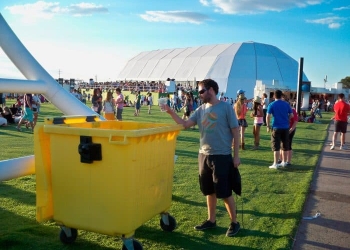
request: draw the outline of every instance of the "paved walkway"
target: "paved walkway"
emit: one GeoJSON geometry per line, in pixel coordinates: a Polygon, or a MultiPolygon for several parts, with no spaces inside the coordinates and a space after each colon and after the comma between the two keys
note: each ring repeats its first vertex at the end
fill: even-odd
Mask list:
{"type": "Polygon", "coordinates": [[[314,177],[310,187],[309,194],[303,212],[303,217],[313,217],[317,212],[321,213],[319,217],[310,219],[302,219],[297,232],[293,248],[295,250],[337,249],[341,250],[350,249],[350,148],[350,124],[348,124],[346,143],[349,149],[345,150],[339,150],[339,143],[340,139],[338,134],[338,141],[334,150],[330,150],[330,145],[334,129],[334,124],[329,125],[328,138],[325,142],[318,164],[315,170],[314,177]]]}

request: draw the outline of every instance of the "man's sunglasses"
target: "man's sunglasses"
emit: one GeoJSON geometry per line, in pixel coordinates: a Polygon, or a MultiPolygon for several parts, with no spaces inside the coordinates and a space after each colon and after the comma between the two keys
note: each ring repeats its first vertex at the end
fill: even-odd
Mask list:
{"type": "Polygon", "coordinates": [[[197,93],[202,94],[206,92],[208,90],[204,88],[202,89],[197,93]]]}

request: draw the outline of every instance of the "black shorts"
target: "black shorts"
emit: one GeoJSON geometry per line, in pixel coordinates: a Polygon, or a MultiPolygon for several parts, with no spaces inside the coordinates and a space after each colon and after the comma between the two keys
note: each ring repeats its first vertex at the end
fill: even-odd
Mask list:
{"type": "Polygon", "coordinates": [[[346,133],[347,131],[347,123],[348,122],[344,121],[335,120],[334,122],[335,128],[335,132],[337,132],[346,133]]]}
{"type": "Polygon", "coordinates": [[[288,149],[287,151],[292,150],[292,141],[295,134],[296,129],[295,128],[292,132],[292,133],[289,134],[289,138],[288,149]]]}
{"type": "Polygon", "coordinates": [[[271,136],[271,147],[273,151],[279,151],[282,144],[282,150],[284,151],[288,151],[289,149],[289,129],[273,129],[271,136]]]}
{"type": "Polygon", "coordinates": [[[239,126],[244,127],[248,127],[248,122],[247,124],[246,119],[238,119],[238,122],[239,126]]]}
{"type": "Polygon", "coordinates": [[[199,153],[198,157],[199,171],[199,179],[200,189],[204,195],[210,195],[215,193],[217,198],[229,198],[232,194],[232,176],[233,160],[232,155],[206,155],[199,153]]]}

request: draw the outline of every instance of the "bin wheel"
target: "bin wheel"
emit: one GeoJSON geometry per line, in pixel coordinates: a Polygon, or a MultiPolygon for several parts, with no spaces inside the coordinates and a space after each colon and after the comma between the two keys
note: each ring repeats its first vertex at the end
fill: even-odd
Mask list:
{"type": "Polygon", "coordinates": [[[165,231],[172,232],[176,227],[177,224],[175,218],[173,216],[169,215],[168,214],[169,225],[167,225],[162,221],[164,220],[160,219],[160,226],[164,232],[165,231]]]}
{"type": "MultiPolygon", "coordinates": [[[[143,250],[143,248],[140,242],[134,239],[133,240],[133,250],[143,250]]],[[[123,243],[123,245],[122,250],[129,250],[123,243]]]]}
{"type": "Polygon", "coordinates": [[[69,244],[73,243],[76,239],[78,234],[77,231],[77,229],[71,228],[70,227],[71,232],[71,236],[69,237],[68,237],[63,229],[61,229],[60,234],[60,238],[61,242],[65,244],[69,244]]]}

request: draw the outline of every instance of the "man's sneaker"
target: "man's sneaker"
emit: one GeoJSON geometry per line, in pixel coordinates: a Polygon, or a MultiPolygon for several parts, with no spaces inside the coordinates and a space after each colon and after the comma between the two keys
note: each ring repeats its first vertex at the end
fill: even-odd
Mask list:
{"type": "Polygon", "coordinates": [[[198,230],[201,231],[199,230],[204,230],[212,228],[215,228],[216,226],[216,221],[214,222],[212,222],[208,220],[205,221],[201,224],[194,227],[194,229],[198,230]]]}
{"type": "Polygon", "coordinates": [[[346,145],[341,145],[340,148],[340,150],[346,150],[347,149],[346,145]]]}
{"type": "Polygon", "coordinates": [[[330,150],[334,150],[334,145],[331,145],[330,150]]]}
{"type": "Polygon", "coordinates": [[[278,164],[279,166],[284,168],[285,167],[287,166],[287,162],[280,162],[282,163],[278,164]]]}
{"type": "Polygon", "coordinates": [[[227,231],[226,234],[227,237],[231,237],[237,234],[240,229],[240,225],[238,221],[237,223],[231,222],[230,226],[227,231]]]}
{"type": "Polygon", "coordinates": [[[291,166],[291,163],[290,162],[286,162],[286,166],[291,166]]]}
{"type": "Polygon", "coordinates": [[[271,164],[273,165],[269,166],[269,169],[278,169],[280,166],[280,164],[271,164]]]}
{"type": "Polygon", "coordinates": [[[277,163],[280,164],[282,163],[282,160],[280,158],[277,163]]]}

